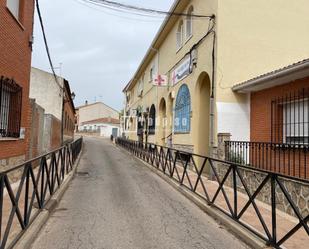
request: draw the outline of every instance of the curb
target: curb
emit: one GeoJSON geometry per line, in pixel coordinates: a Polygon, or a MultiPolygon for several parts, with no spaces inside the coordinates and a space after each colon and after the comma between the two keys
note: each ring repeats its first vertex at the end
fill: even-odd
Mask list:
{"type": "Polygon", "coordinates": [[[18,240],[16,244],[12,247],[15,249],[27,249],[31,248],[32,243],[34,242],[42,228],[44,227],[50,216],[54,211],[58,205],[69,186],[74,177],[82,155],[83,153],[83,145],[80,153],[71,172],[70,172],[62,183],[60,187],[46,204],[43,210],[41,210],[30,226],[29,226],[18,240]]]}
{"type": "Polygon", "coordinates": [[[272,248],[265,244],[265,242],[254,234],[244,228],[239,224],[231,218],[223,213],[219,210],[209,205],[201,198],[195,195],[190,191],[183,186],[179,185],[177,182],[149,164],[138,158],[131,153],[127,151],[121,147],[117,146],[119,148],[123,151],[132,156],[135,161],[140,162],[146,167],[161,178],[176,190],[179,192],[201,209],[204,212],[213,218],[218,222],[225,226],[228,231],[252,248],[261,249],[272,248]]]}

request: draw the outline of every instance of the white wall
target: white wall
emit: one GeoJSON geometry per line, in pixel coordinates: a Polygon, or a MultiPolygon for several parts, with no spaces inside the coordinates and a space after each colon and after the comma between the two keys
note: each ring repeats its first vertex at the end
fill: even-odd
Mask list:
{"type": "Polygon", "coordinates": [[[112,134],[112,130],[113,128],[117,128],[118,130],[118,134],[116,135],[120,136],[120,127],[118,126],[106,124],[100,127],[100,135],[104,137],[108,137],[109,138],[112,134]]]}
{"type": "Polygon", "coordinates": [[[97,130],[100,132],[100,136],[107,137],[109,138],[112,134],[112,129],[114,128],[118,128],[118,135],[119,137],[121,133],[120,129],[120,125],[111,124],[103,123],[95,123],[93,124],[87,124],[79,126],[79,131],[83,132],[84,131],[93,131],[97,130]]]}
{"type": "Polygon", "coordinates": [[[244,141],[250,141],[250,97],[247,98],[247,103],[233,103],[217,102],[216,106],[217,110],[217,115],[218,133],[229,133],[232,135],[231,140],[244,141]]]}
{"type": "Polygon", "coordinates": [[[97,119],[110,117],[115,119],[119,119],[119,112],[106,105],[102,103],[97,103],[93,104],[90,104],[86,106],[83,106],[79,108],[79,125],[80,125],[84,122],[95,120],[97,119]]]}
{"type": "Polygon", "coordinates": [[[58,80],[59,86],[56,82],[53,75],[49,73],[35,68],[31,68],[31,76],[29,96],[30,98],[35,99],[36,103],[41,106],[45,110],[45,114],[51,114],[60,120],[62,120],[63,95],[63,79],[58,76],[58,80]]]}

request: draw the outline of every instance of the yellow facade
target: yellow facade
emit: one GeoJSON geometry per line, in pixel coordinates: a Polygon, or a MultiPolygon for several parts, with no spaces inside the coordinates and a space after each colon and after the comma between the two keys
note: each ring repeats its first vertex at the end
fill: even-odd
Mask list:
{"type": "MultiPolygon", "coordinates": [[[[167,146],[171,142],[174,147],[204,155],[209,155],[216,144],[217,133],[229,132],[235,140],[248,140],[250,132],[250,105],[248,96],[234,93],[231,89],[233,85],[278,68],[309,57],[309,33],[305,30],[309,25],[309,16],[305,13],[309,6],[309,2],[303,0],[295,6],[286,0],[262,0],[258,1],[232,0],[211,1],[207,0],[193,0],[191,1],[176,1],[171,10],[178,13],[189,13],[193,9],[194,15],[215,15],[215,28],[216,35],[214,81],[212,86],[212,58],[214,34],[208,35],[192,53],[192,47],[202,39],[214,22],[208,18],[200,18],[194,17],[192,23],[192,35],[187,35],[187,17],[172,16],[166,19],[133,78],[124,90],[127,101],[125,109],[127,116],[133,113],[132,110],[139,110],[145,114],[153,104],[155,106],[157,120],[155,134],[147,136],[147,141],[167,146]],[[175,102],[180,88],[184,83],[188,86],[191,98],[190,128],[189,132],[179,133],[175,132],[175,102]],[[197,58],[196,63],[191,73],[175,85],[172,85],[172,72],[187,59],[191,50],[191,57],[197,58]],[[159,74],[169,76],[169,87],[157,87],[152,84],[151,71],[154,77],[159,74]],[[179,36],[177,32],[183,30],[183,40],[181,48],[177,46],[179,36]],[[167,120],[166,127],[163,127],[163,117],[167,120]],[[179,27],[183,22],[183,29],[179,27]]],[[[125,135],[134,140],[138,140],[137,129],[137,120],[133,117],[125,135]]]]}

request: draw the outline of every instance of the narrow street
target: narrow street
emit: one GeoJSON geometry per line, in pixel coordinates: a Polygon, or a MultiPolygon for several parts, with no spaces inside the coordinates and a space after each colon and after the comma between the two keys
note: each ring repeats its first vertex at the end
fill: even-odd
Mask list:
{"type": "Polygon", "coordinates": [[[78,169],[78,173],[65,194],[60,204],[32,246],[33,249],[69,249],[87,249],[102,248],[111,249],[130,248],[134,249],[163,248],[219,248],[249,248],[241,242],[204,213],[197,207],[170,186],[163,180],[126,153],[112,144],[107,140],[86,137],[83,155],[78,169]]]}

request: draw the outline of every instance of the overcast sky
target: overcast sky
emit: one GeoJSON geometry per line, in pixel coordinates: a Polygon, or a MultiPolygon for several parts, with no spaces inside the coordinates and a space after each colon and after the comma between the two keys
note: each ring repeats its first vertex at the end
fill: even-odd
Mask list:
{"type": "MultiPolygon", "coordinates": [[[[76,94],[75,104],[78,106],[82,104],[87,100],[91,103],[95,101],[101,101],[119,110],[123,107],[123,99],[122,89],[133,75],[146,52],[164,18],[150,18],[125,14],[108,10],[98,7],[88,7],[83,4],[81,0],[40,0],[40,5],[50,50],[55,67],[59,67],[59,63],[62,63],[62,76],[70,82],[71,88],[76,94]]],[[[35,17],[34,38],[34,44],[32,66],[48,71],[50,71],[37,16],[35,17]]],[[[120,2],[140,6],[148,7],[157,9],[168,10],[172,4],[174,0],[115,0],[120,2]]],[[[56,69],[57,75],[61,72],[56,69]]]]}

